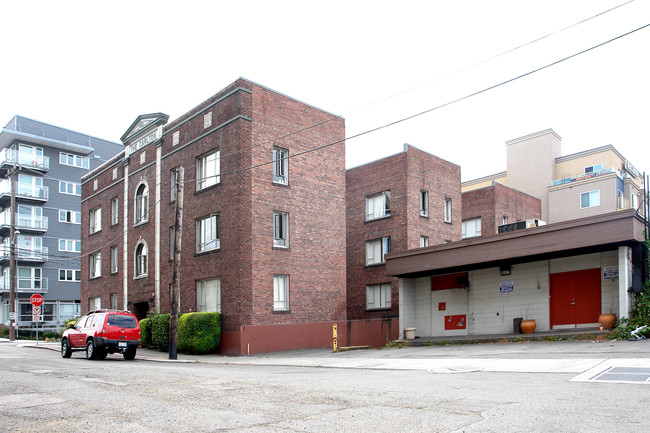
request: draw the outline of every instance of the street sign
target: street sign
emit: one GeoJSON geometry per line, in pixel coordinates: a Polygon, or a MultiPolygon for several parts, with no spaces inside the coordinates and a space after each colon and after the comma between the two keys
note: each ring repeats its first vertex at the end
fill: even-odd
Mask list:
{"type": "Polygon", "coordinates": [[[35,307],[39,307],[43,304],[44,300],[43,296],[39,294],[35,294],[31,296],[30,299],[31,304],[35,307]]]}
{"type": "Polygon", "coordinates": [[[41,313],[41,307],[39,306],[33,306],[32,311],[33,314],[36,315],[40,315],[41,313]]]}

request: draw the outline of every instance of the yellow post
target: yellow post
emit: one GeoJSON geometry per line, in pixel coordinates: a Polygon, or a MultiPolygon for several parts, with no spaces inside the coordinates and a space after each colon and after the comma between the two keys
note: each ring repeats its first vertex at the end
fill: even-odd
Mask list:
{"type": "Polygon", "coordinates": [[[337,325],[335,322],[333,325],[333,352],[337,352],[338,351],[337,336],[337,325]]]}

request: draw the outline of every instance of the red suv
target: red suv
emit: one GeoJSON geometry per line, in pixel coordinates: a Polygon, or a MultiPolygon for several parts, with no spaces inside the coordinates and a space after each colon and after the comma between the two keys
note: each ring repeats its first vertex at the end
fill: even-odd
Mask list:
{"type": "Polygon", "coordinates": [[[64,332],[61,341],[61,354],[63,358],[69,358],[73,351],[86,350],[86,359],[105,359],[108,353],[122,353],[125,360],[133,360],[140,345],[140,328],[137,318],[128,311],[116,310],[95,310],[80,318],[73,327],[64,332]]]}

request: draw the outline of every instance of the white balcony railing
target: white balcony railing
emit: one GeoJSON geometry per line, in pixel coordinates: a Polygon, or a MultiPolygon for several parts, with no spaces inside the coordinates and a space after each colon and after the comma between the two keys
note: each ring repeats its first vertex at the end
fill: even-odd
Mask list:
{"type": "MultiPolygon", "coordinates": [[[[17,228],[20,229],[43,230],[48,230],[48,217],[34,217],[28,218],[22,215],[17,214],[15,219],[17,228]]],[[[10,211],[6,211],[0,213],[0,226],[10,226],[11,224],[10,211]]]]}
{"type": "Polygon", "coordinates": [[[4,148],[0,152],[0,164],[6,164],[19,165],[30,168],[41,170],[49,170],[49,156],[36,156],[31,153],[20,152],[15,149],[4,148]]]}
{"type": "MultiPolygon", "coordinates": [[[[49,200],[49,187],[46,186],[42,187],[31,187],[29,188],[22,186],[19,184],[16,192],[17,196],[27,198],[31,198],[49,200]]],[[[4,180],[0,181],[0,195],[11,195],[11,183],[9,179],[4,180]]]]}
{"type": "MultiPolygon", "coordinates": [[[[19,279],[16,287],[16,291],[22,293],[27,293],[31,292],[38,293],[47,293],[48,289],[48,277],[44,277],[39,279],[19,279]]],[[[0,278],[0,292],[9,292],[11,287],[9,283],[6,280],[6,278],[0,278]]]]}

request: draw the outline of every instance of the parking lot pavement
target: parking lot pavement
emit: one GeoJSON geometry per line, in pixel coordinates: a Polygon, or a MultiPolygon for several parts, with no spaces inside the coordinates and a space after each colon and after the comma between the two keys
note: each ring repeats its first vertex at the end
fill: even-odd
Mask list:
{"type": "MultiPolygon", "coordinates": [[[[301,350],[236,357],[228,357],[215,354],[201,355],[178,354],[177,360],[170,360],[167,353],[149,349],[139,349],[135,359],[152,362],[174,362],[237,365],[257,365],[357,369],[422,370],[434,373],[449,374],[477,371],[501,372],[559,373],[594,374],[614,367],[650,369],[650,340],[636,341],[604,341],[573,341],[450,345],[440,346],[370,349],[334,353],[326,349],[301,350]]],[[[59,342],[22,342],[13,343],[23,346],[59,351],[59,342]]]]}

